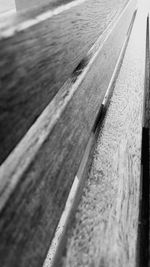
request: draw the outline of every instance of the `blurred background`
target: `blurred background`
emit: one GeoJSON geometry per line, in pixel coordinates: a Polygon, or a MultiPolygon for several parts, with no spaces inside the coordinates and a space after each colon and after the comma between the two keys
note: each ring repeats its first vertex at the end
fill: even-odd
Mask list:
{"type": "Polygon", "coordinates": [[[16,7],[15,9],[15,0],[0,0],[0,12],[1,16],[3,12],[4,13],[15,11],[16,7]]]}

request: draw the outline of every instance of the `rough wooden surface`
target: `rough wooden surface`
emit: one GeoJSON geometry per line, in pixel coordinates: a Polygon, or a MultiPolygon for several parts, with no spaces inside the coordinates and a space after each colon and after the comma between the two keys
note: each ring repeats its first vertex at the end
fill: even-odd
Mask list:
{"type": "Polygon", "coordinates": [[[146,14],[139,11],[131,35],[125,56],[112,98],[111,103],[102,128],[100,134],[96,149],[92,166],[75,219],[74,226],[69,230],[68,237],[68,243],[66,249],[66,254],[62,259],[63,266],[68,267],[106,267],[121,267],[131,267],[136,266],[136,260],[137,256],[136,252],[139,211],[139,207],[141,159],[142,119],[143,107],[145,64],[146,22],[146,14]]]}
{"type": "MultiPolygon", "coordinates": [[[[42,6],[47,5],[50,3],[51,5],[51,2],[54,2],[54,0],[15,0],[17,12],[24,11],[24,10],[28,10],[38,7],[42,6]]],[[[57,1],[55,0],[55,2],[65,2],[63,1],[57,0],[57,1]]]]}
{"type": "Polygon", "coordinates": [[[55,235],[49,248],[43,267],[60,266],[61,256],[66,245],[67,234],[66,233],[68,228],[72,223],[73,218],[74,220],[74,214],[77,207],[81,198],[82,193],[85,181],[90,170],[93,158],[93,153],[95,149],[95,145],[99,134],[99,126],[101,125],[108,107],[110,99],[112,95],[116,80],[118,76],[119,72],[126,49],[134,21],[136,14],[136,10],[131,21],[130,29],[127,35],[116,65],[111,80],[100,109],[94,126],[85,151],[78,171],[72,185],[69,195],[67,199],[66,205],[61,216],[59,223],[55,232],[55,235]],[[69,208],[71,204],[71,209],[69,208]]]}
{"type": "MultiPolygon", "coordinates": [[[[0,162],[1,164],[8,155],[24,135],[63,84],[79,63],[86,55],[88,51],[97,39],[104,31],[113,18],[119,14],[127,0],[114,0],[110,2],[109,0],[86,0],[56,15],[44,15],[50,8],[42,9],[42,19],[37,11],[22,15],[10,20],[1,22],[0,27],[1,28],[0,35],[0,127],[0,162]],[[50,16],[50,18],[44,18],[44,16],[50,16]]],[[[55,1],[52,1],[49,7],[53,7],[55,1]]],[[[55,6],[58,5],[59,1],[56,1],[55,6]]]]}
{"type": "Polygon", "coordinates": [[[28,11],[32,9],[32,10],[36,8],[47,6],[51,7],[55,7],[60,5],[64,5],[63,4],[75,1],[77,0],[15,0],[17,11],[20,12],[28,10],[28,11]]]}
{"type": "Polygon", "coordinates": [[[108,32],[108,36],[103,41],[103,46],[100,39],[89,53],[89,62],[83,62],[76,71],[56,95],[16,148],[0,167],[0,205],[1,209],[0,218],[0,234],[1,238],[0,247],[0,257],[2,266],[18,267],[41,266],[44,259],[66,201],[71,185],[77,171],[100,106],[110,80],[135,8],[135,1],[132,0],[120,17],[108,32]]]}
{"type": "MultiPolygon", "coordinates": [[[[149,128],[150,122],[150,107],[149,103],[150,99],[150,42],[149,38],[150,34],[149,23],[149,17],[148,15],[147,22],[147,35],[146,52],[147,52],[146,57],[145,64],[146,62],[145,71],[145,93],[144,106],[143,123],[143,127],[148,128],[149,128]]],[[[150,10],[150,7],[149,8],[150,10]]]]}

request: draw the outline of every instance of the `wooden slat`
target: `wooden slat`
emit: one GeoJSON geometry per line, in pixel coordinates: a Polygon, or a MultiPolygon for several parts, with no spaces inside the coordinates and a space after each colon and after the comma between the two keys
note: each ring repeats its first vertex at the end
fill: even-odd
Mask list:
{"type": "Polygon", "coordinates": [[[76,1],[74,0],[25,0],[27,1],[23,0],[15,0],[16,6],[17,11],[20,12],[20,11],[22,12],[28,10],[28,11],[32,9],[32,10],[37,8],[47,6],[47,7],[51,7],[51,8],[55,7],[71,2],[76,1]]]}
{"type": "MultiPolygon", "coordinates": [[[[83,196],[76,214],[74,224],[68,232],[68,240],[60,266],[67,267],[78,267],[95,266],[120,267],[149,266],[146,264],[137,265],[137,243],[139,220],[139,212],[141,176],[141,149],[142,127],[144,88],[146,42],[146,25],[147,11],[142,12],[141,7],[137,13],[123,62],[116,84],[109,108],[107,112],[103,126],[101,130],[95,151],[92,167],[84,189],[83,196]]],[[[144,238],[142,246],[147,246],[147,242],[144,238]]]]}
{"type": "Polygon", "coordinates": [[[131,23],[130,28],[126,37],[117,62],[106,93],[100,109],[92,132],[90,137],[83,157],[77,174],[72,185],[69,195],[67,199],[66,205],[62,214],[56,230],[55,235],[53,239],[47,254],[43,267],[61,266],[61,262],[63,251],[65,250],[67,237],[67,232],[70,225],[74,224],[74,215],[81,198],[83,191],[83,189],[90,171],[91,166],[93,159],[93,155],[99,134],[104,121],[107,110],[109,106],[110,100],[112,96],[115,85],[116,80],[118,76],[122,63],[126,49],[130,36],[135,17],[136,17],[136,12],[135,12],[131,23]]]}
{"type": "Polygon", "coordinates": [[[87,57],[59,91],[20,143],[1,166],[0,171],[0,203],[1,207],[0,220],[0,234],[1,238],[0,247],[0,253],[1,265],[4,267],[41,266],[53,236],[72,183],[76,174],[97,115],[116,63],[133,15],[136,1],[131,0],[121,15],[108,31],[102,44],[101,38],[97,41],[94,47],[90,51],[87,57]]]}
{"type": "Polygon", "coordinates": [[[70,2],[65,0],[64,4],[61,8],[57,5],[64,1],[56,1],[55,6],[53,0],[50,4],[50,7],[42,8],[38,11],[30,12],[21,16],[14,17],[9,20],[2,21],[0,25],[0,121],[0,162],[1,164],[16,145],[55,95],[80,62],[97,39],[101,35],[112,20],[120,11],[127,0],[122,0],[121,4],[114,0],[112,1],[106,0],[104,6],[102,1],[96,0],[79,0],[70,2]]]}
{"type": "Polygon", "coordinates": [[[21,12],[20,11],[28,10],[38,7],[51,4],[51,5],[54,4],[59,3],[57,4],[61,3],[59,4],[63,3],[64,4],[66,2],[70,2],[70,0],[66,1],[59,0],[55,1],[57,0],[15,0],[16,6],[17,11],[21,12]]]}

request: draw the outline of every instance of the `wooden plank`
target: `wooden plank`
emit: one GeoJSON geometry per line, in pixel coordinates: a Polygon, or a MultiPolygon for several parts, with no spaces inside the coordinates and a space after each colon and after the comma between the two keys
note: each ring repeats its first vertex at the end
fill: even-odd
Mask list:
{"type": "Polygon", "coordinates": [[[19,144],[6,160],[0,167],[0,205],[1,210],[0,217],[0,234],[1,238],[0,247],[0,257],[2,266],[20,267],[24,266],[41,266],[55,231],[58,222],[64,207],[71,185],[76,174],[101,104],[109,83],[129,26],[135,7],[136,1],[131,0],[111,29],[109,29],[102,43],[100,38],[92,48],[89,53],[86,59],[76,70],[71,77],[59,91],[19,144]]]}
{"type": "Polygon", "coordinates": [[[40,9],[38,8],[46,6],[45,7],[47,8],[52,7],[50,8],[55,7],[56,7],[67,3],[75,1],[76,0],[29,0],[31,1],[27,0],[28,1],[22,0],[15,0],[16,6],[18,12],[28,11],[32,9],[32,10],[37,8],[40,9]]]}
{"type": "Polygon", "coordinates": [[[50,7],[42,8],[38,11],[30,12],[21,16],[14,17],[9,20],[2,20],[0,27],[0,123],[0,163],[2,163],[7,156],[21,139],[27,131],[58,91],[80,62],[87,54],[90,48],[107,27],[113,19],[120,11],[127,0],[122,0],[121,3],[115,0],[112,1],[106,0],[104,5],[102,1],[96,0],[77,0],[70,3],[66,3],[60,7],[56,5],[63,2],[56,1],[55,6],[52,0],[50,7]]]}
{"type": "MultiPolygon", "coordinates": [[[[26,0],[28,1],[22,0],[15,0],[16,6],[16,8],[18,12],[26,10],[29,10],[37,7],[39,8],[41,6],[47,5],[51,2],[54,2],[53,0],[28,0],[30,1],[26,0]]],[[[55,0],[55,2],[64,2],[65,1],[57,1],[55,0]]]]}
{"type": "Polygon", "coordinates": [[[90,169],[92,164],[93,156],[95,149],[96,142],[99,135],[100,129],[102,126],[105,115],[108,108],[115,84],[115,82],[118,76],[122,63],[132,28],[136,14],[136,11],[131,23],[130,31],[129,30],[122,48],[117,62],[111,79],[106,93],[93,128],[93,130],[90,137],[83,157],[77,174],[72,185],[64,210],[62,214],[59,222],[56,229],[55,234],[47,254],[43,267],[61,266],[61,261],[63,252],[66,246],[67,235],[67,231],[69,227],[74,221],[74,215],[80,201],[85,183],[89,174],[90,169]]]}
{"type": "Polygon", "coordinates": [[[140,184],[141,168],[141,149],[144,88],[145,65],[146,23],[147,12],[142,13],[139,9],[133,28],[121,69],[120,73],[117,80],[110,106],[106,115],[104,123],[100,133],[90,174],[84,189],[83,196],[78,209],[72,229],[69,229],[67,246],[64,253],[61,266],[70,267],[101,266],[129,267],[137,266],[137,243],[139,216],[140,184]]]}

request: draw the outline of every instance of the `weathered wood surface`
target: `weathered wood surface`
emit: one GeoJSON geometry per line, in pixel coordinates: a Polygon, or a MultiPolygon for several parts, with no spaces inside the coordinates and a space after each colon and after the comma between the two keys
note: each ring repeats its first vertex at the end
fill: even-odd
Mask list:
{"type": "Polygon", "coordinates": [[[110,99],[113,93],[114,86],[120,70],[130,35],[136,14],[135,12],[132,19],[131,25],[122,48],[116,65],[108,88],[103,101],[96,120],[83,157],[77,174],[72,185],[69,195],[67,199],[66,205],[62,214],[53,239],[48,251],[43,267],[61,266],[60,262],[62,253],[66,246],[67,232],[68,227],[73,223],[75,210],[76,210],[82,195],[83,187],[89,173],[91,166],[93,158],[93,153],[95,149],[95,145],[99,134],[99,129],[103,121],[109,105],[110,99]]]}
{"type": "Polygon", "coordinates": [[[106,117],[101,131],[95,152],[92,168],[84,190],[82,199],[75,217],[74,226],[69,230],[66,250],[66,254],[62,259],[62,266],[69,267],[94,267],[98,266],[117,267],[131,267],[136,266],[137,253],[136,253],[139,212],[140,184],[141,166],[141,149],[143,108],[145,65],[146,29],[146,11],[144,14],[139,11],[136,18],[121,69],[106,117]]]}
{"type": "Polygon", "coordinates": [[[78,1],[72,1],[67,11],[57,10],[58,14],[56,15],[52,12],[48,10],[62,2],[66,3],[70,1],[52,1],[49,7],[43,8],[39,11],[30,12],[21,16],[15,17],[7,21],[0,24],[0,119],[0,162],[1,164],[8,155],[24,135],[50,101],[55,95],[63,84],[79,63],[86,55],[88,51],[97,39],[107,27],[112,20],[120,12],[127,0],[114,0],[110,2],[109,0],[102,1],[102,0],[80,0],[78,1]],[[72,7],[72,3],[77,6],[72,7]]]}
{"type": "Polygon", "coordinates": [[[43,262],[50,243],[52,239],[59,219],[65,204],[71,185],[76,174],[97,115],[102,101],[110,80],[130,23],[135,7],[135,1],[131,0],[120,17],[104,35],[103,43],[101,37],[88,55],[86,59],[73,74],[53,99],[16,148],[4,162],[0,168],[0,234],[1,238],[0,247],[0,258],[2,266],[21,267],[29,266],[36,267],[41,266],[43,262]]]}
{"type": "Polygon", "coordinates": [[[146,55],[145,64],[146,62],[145,71],[145,93],[144,104],[143,121],[143,127],[148,128],[149,128],[150,122],[150,118],[149,113],[150,115],[150,107],[149,103],[150,99],[150,40],[149,20],[149,15],[147,18],[147,30],[146,32],[147,36],[146,51],[146,55]]]}
{"type": "Polygon", "coordinates": [[[39,8],[43,7],[43,8],[47,6],[47,7],[51,7],[51,8],[55,7],[68,3],[75,1],[77,0],[25,0],[27,1],[23,0],[15,0],[16,6],[18,12],[23,12],[28,10],[28,11],[32,9],[32,10],[41,7],[39,8]]]}
{"type": "MultiPolygon", "coordinates": [[[[21,12],[20,11],[28,10],[38,7],[46,5],[53,3],[59,2],[61,3],[62,1],[62,3],[66,2],[68,1],[57,0],[58,1],[54,0],[15,0],[16,6],[17,11],[21,12]]],[[[69,0],[68,0],[69,3],[71,1],[69,0]]]]}

